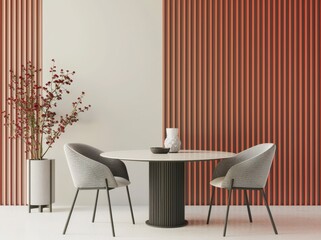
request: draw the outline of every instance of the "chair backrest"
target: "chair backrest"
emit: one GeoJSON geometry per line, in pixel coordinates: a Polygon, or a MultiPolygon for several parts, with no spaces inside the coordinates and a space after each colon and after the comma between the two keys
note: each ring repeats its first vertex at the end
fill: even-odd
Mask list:
{"type": "MultiPolygon", "coordinates": [[[[268,151],[273,151],[273,146],[275,152],[275,144],[271,143],[261,143],[263,144],[259,144],[244,150],[243,151],[238,153],[235,157],[237,158],[239,162],[250,159],[254,157],[256,157],[268,151]]],[[[269,160],[272,161],[272,160],[273,159],[269,160]]]]}
{"type": "Polygon", "coordinates": [[[101,157],[100,153],[104,152],[101,150],[85,144],[79,143],[70,143],[69,146],[79,153],[91,159],[101,163],[108,167],[114,176],[116,176],[124,178],[128,180],[129,182],[129,178],[126,166],[121,160],[117,159],[113,159],[101,157]]]}
{"type": "Polygon", "coordinates": [[[86,157],[91,159],[95,161],[100,158],[100,155],[103,151],[99,149],[93,147],[89,145],[81,143],[69,143],[67,144],[66,144],[69,148],[86,157]]]}
{"type": "Polygon", "coordinates": [[[260,144],[245,150],[241,152],[234,157],[237,164],[233,165],[228,171],[222,185],[225,187],[229,187],[232,178],[234,181],[234,187],[257,188],[261,188],[265,187],[271,166],[275,153],[276,149],[276,145],[272,143],[263,143],[265,144],[260,144]]]}
{"type": "Polygon", "coordinates": [[[105,187],[105,179],[108,179],[108,187],[117,187],[116,181],[110,169],[105,165],[96,160],[100,158],[101,150],[95,148],[85,144],[77,143],[68,143],[70,144],[65,144],[64,148],[68,164],[75,187],[80,188],[90,188],[105,187]]]}

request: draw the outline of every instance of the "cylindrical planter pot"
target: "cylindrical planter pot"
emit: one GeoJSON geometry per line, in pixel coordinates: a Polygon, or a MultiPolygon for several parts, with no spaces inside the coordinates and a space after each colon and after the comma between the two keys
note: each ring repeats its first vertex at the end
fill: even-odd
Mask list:
{"type": "Polygon", "coordinates": [[[52,204],[55,200],[55,160],[51,159],[45,159],[41,160],[28,160],[27,169],[27,182],[28,180],[27,189],[27,196],[29,208],[29,214],[33,208],[39,208],[39,211],[42,212],[44,208],[49,208],[52,212],[52,204]]]}
{"type": "Polygon", "coordinates": [[[170,152],[172,153],[176,153],[179,152],[181,146],[181,142],[178,136],[178,128],[166,128],[166,138],[164,142],[164,146],[167,148],[170,148],[170,152]]]}

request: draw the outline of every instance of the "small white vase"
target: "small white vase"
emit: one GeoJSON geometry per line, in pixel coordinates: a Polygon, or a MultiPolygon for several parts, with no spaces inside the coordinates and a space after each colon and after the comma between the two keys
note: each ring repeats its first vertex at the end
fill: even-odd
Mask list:
{"type": "Polygon", "coordinates": [[[178,136],[178,128],[166,128],[166,138],[164,142],[164,146],[167,148],[170,148],[170,152],[172,153],[176,153],[180,150],[181,144],[181,142],[178,136]]]}

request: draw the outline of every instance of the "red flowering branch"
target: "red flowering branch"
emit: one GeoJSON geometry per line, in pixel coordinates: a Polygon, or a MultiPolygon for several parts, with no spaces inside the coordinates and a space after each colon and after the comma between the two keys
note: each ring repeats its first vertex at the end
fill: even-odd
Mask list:
{"type": "Polygon", "coordinates": [[[55,142],[65,131],[66,127],[70,126],[79,121],[79,114],[90,109],[91,105],[83,106],[82,100],[85,94],[83,91],[74,103],[72,101],[72,109],[70,113],[63,116],[58,116],[55,110],[59,101],[63,99],[64,94],[69,94],[68,86],[73,82],[72,76],[76,73],[61,69],[58,74],[54,59],[50,69],[51,75],[51,79],[43,86],[39,84],[36,77],[42,69],[37,69],[29,61],[26,67],[22,65],[22,72],[21,76],[15,75],[11,70],[11,83],[8,85],[12,93],[7,99],[8,104],[16,111],[16,117],[11,116],[8,111],[4,111],[5,125],[13,129],[13,134],[10,138],[15,139],[19,138],[23,139],[26,145],[26,152],[30,152],[32,159],[42,159],[55,142]]]}

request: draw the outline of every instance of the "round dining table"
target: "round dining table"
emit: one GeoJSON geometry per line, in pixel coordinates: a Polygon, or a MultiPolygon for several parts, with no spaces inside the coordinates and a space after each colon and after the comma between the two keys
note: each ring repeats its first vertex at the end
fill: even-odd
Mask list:
{"type": "Polygon", "coordinates": [[[159,154],[154,154],[149,150],[130,150],[126,151],[113,151],[101,153],[101,156],[106,158],[119,159],[126,161],[149,162],[149,218],[146,222],[149,226],[168,228],[179,227],[184,226],[188,223],[185,219],[185,209],[184,194],[185,186],[184,184],[185,162],[204,161],[224,159],[233,157],[236,154],[229,152],[197,150],[181,150],[177,153],[159,154]]]}

